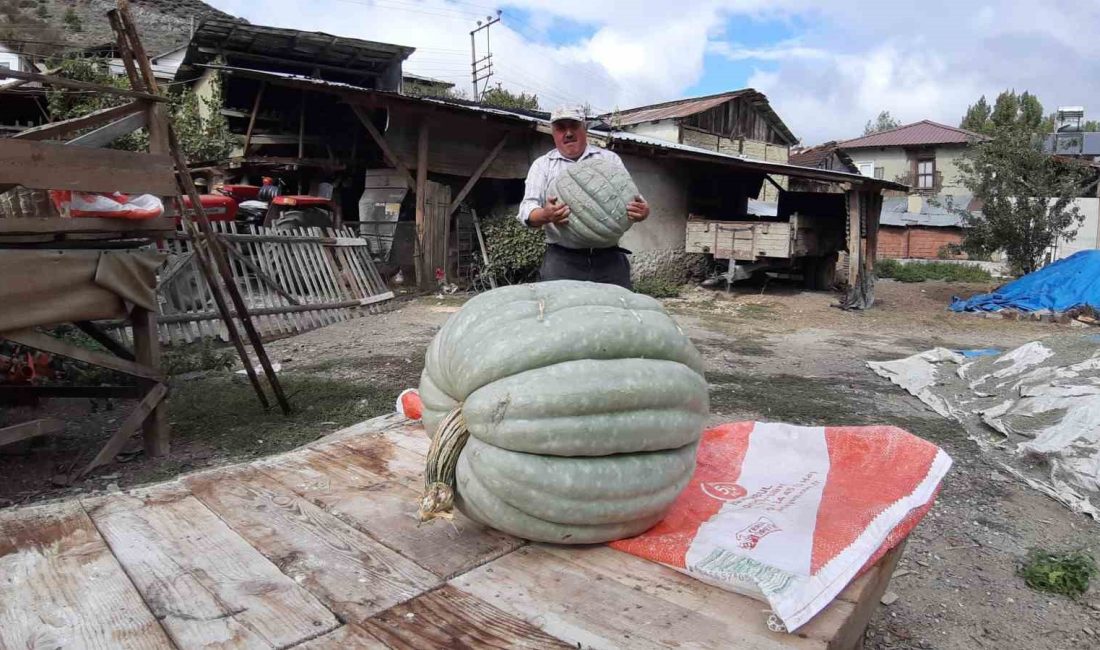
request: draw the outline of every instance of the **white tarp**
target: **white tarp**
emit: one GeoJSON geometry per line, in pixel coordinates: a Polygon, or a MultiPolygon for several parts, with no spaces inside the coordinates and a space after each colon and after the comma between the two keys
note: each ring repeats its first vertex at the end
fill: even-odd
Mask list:
{"type": "Polygon", "coordinates": [[[872,370],[910,392],[941,415],[961,422],[981,448],[992,453],[1006,450],[1013,459],[1040,457],[1050,463],[1049,477],[1030,476],[1027,471],[1005,465],[1014,475],[1073,509],[1100,520],[1100,512],[1090,499],[1100,498],[1100,335],[1081,335],[1034,341],[1004,353],[973,356],[941,347],[900,360],[867,363],[872,370]]]}

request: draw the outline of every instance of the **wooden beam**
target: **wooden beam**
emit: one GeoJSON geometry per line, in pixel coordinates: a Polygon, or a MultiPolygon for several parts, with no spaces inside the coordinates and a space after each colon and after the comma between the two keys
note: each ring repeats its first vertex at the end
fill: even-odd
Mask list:
{"type": "Polygon", "coordinates": [[[248,125],[244,142],[242,155],[246,157],[250,146],[259,108],[264,94],[267,87],[267,81],[262,82],[255,98],[248,125]]]}
{"type": "Polygon", "coordinates": [[[119,428],[89,464],[75,474],[72,479],[79,479],[95,468],[111,461],[123,448],[128,440],[146,420],[159,405],[167,394],[167,385],[157,382],[137,406],[127,417],[119,428]]]}
{"type": "Polygon", "coordinates": [[[121,18],[117,9],[112,9],[107,12],[109,22],[115,34],[119,57],[123,64],[132,89],[145,91],[146,87],[138,73],[133,57],[133,53],[129,45],[127,36],[121,18]]]}
{"type": "Polygon", "coordinates": [[[22,399],[33,398],[97,398],[140,399],[144,393],[136,386],[48,386],[26,385],[0,385],[0,398],[22,399]]]}
{"type": "Polygon", "coordinates": [[[507,141],[510,134],[506,133],[482,161],[451,203],[447,211],[447,216],[450,217],[469,193],[480,178],[500,153],[507,141]]]}
{"type": "Polygon", "coordinates": [[[74,133],[89,128],[100,126],[134,114],[139,114],[144,111],[146,104],[139,102],[133,102],[129,104],[97,110],[84,116],[58,122],[50,123],[24,130],[13,136],[12,139],[31,140],[37,141],[46,140],[64,140],[74,133]]]}
{"type": "Polygon", "coordinates": [[[277,282],[245,256],[240,253],[234,246],[227,246],[226,251],[254,274],[269,287],[284,298],[294,306],[302,304],[297,298],[289,293],[277,282]]]}
{"type": "Polygon", "coordinates": [[[849,255],[848,284],[850,289],[856,286],[861,262],[861,247],[860,218],[861,210],[860,191],[854,188],[848,192],[848,221],[849,229],[847,245],[849,255]]]}
{"type": "Polygon", "coordinates": [[[430,259],[427,254],[427,244],[425,240],[426,222],[426,193],[428,164],[429,130],[428,122],[424,121],[420,126],[418,136],[417,170],[415,190],[415,208],[417,277],[418,284],[422,290],[430,289],[431,279],[430,259]]]}
{"type": "Polygon", "coordinates": [[[90,321],[79,321],[75,323],[79,329],[91,338],[103,346],[114,355],[126,360],[135,361],[134,353],[123,345],[94,323],[90,321]]]}
{"type": "Polygon", "coordinates": [[[159,368],[154,368],[134,361],[130,361],[99,352],[88,350],[54,337],[29,329],[0,332],[0,338],[5,338],[15,343],[36,349],[72,358],[93,365],[117,371],[132,376],[148,379],[163,380],[163,374],[159,368]]]}
{"type": "Polygon", "coordinates": [[[381,149],[386,160],[404,176],[410,188],[416,187],[416,181],[410,172],[408,167],[392,149],[370,119],[362,107],[352,103],[350,107],[362,123],[370,135],[377,146],[381,149]]]}
{"type": "Polygon", "coordinates": [[[105,147],[119,138],[145,126],[149,123],[147,112],[143,111],[129,115],[69,141],[65,144],[96,148],[105,147]]]}
{"type": "Polygon", "coordinates": [[[0,219],[0,235],[21,235],[95,233],[146,235],[159,237],[175,232],[175,222],[171,219],[162,217],[146,220],[135,220],[100,218],[85,218],[73,219],[57,217],[47,218],[18,218],[0,219]]]}
{"type": "MultiPolygon", "coordinates": [[[[366,298],[324,303],[312,303],[273,307],[261,307],[250,309],[249,313],[254,316],[273,315],[362,307],[387,301],[395,297],[391,291],[366,298]]],[[[158,322],[164,324],[173,324],[206,320],[218,319],[218,312],[203,312],[201,313],[173,314],[159,317],[158,322]]],[[[235,318],[237,314],[230,314],[235,318]]]]}
{"type": "Polygon", "coordinates": [[[46,435],[61,434],[64,430],[64,421],[52,418],[42,418],[6,427],[0,428],[0,447],[24,440],[46,435]]]}
{"type": "MultiPolygon", "coordinates": [[[[161,369],[161,354],[156,313],[139,307],[134,307],[131,314],[131,319],[134,344],[134,354],[138,362],[148,367],[161,369]]],[[[170,430],[167,406],[157,403],[142,423],[144,450],[148,457],[154,458],[168,455],[170,446],[170,430]]],[[[139,380],[138,387],[153,393],[159,384],[154,380],[139,380]]]]}
{"type": "Polygon", "coordinates": [[[5,70],[3,74],[8,77],[30,81],[34,81],[53,86],[81,90],[158,102],[167,102],[169,98],[144,92],[61,78],[42,74],[10,70],[5,70]]]}
{"type": "Polygon", "coordinates": [[[0,185],[21,185],[33,189],[69,190],[89,192],[119,192],[168,196],[178,194],[174,178],[175,174],[170,157],[161,155],[106,149],[94,149],[42,142],[5,139],[0,141],[0,185]]]}
{"type": "MultiPolygon", "coordinates": [[[[471,210],[474,227],[482,258],[484,264],[487,268],[490,263],[479,220],[476,210],[471,210]]],[[[490,274],[489,279],[490,287],[494,289],[498,287],[494,276],[490,274]]]]}

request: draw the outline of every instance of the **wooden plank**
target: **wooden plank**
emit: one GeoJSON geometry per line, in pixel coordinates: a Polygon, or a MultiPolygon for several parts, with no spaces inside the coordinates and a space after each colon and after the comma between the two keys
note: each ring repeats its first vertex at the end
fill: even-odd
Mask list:
{"type": "Polygon", "coordinates": [[[0,513],[0,635],[0,648],[133,648],[137,649],[172,648],[170,641],[79,504],[71,501],[0,513]]]}
{"type": "Polygon", "coordinates": [[[448,217],[452,215],[469,193],[485,171],[492,163],[496,158],[505,145],[510,134],[506,133],[499,141],[478,166],[448,207],[446,213],[448,217]]]}
{"type": "Polygon", "coordinates": [[[386,160],[405,177],[408,187],[416,187],[416,181],[410,172],[408,167],[393,150],[383,136],[374,125],[365,111],[361,106],[352,103],[350,107],[363,125],[375,143],[381,150],[386,160]]]}
{"type": "Polygon", "coordinates": [[[427,206],[427,183],[429,140],[429,127],[426,121],[422,121],[418,129],[417,152],[417,170],[415,190],[415,226],[416,230],[415,245],[417,283],[421,290],[427,290],[431,288],[432,276],[430,261],[428,234],[430,226],[426,212],[427,206]]]}
{"type": "Polygon", "coordinates": [[[163,374],[161,370],[134,361],[130,361],[99,352],[92,351],[66,342],[60,339],[29,329],[0,332],[0,337],[36,349],[73,358],[94,365],[118,371],[129,375],[148,379],[163,380],[163,374]]]}
{"type": "Polygon", "coordinates": [[[422,595],[371,618],[363,625],[373,636],[381,640],[391,649],[416,650],[422,648],[482,648],[542,650],[576,648],[575,644],[569,645],[477,598],[448,586],[422,595]]]}
{"type": "Polygon", "coordinates": [[[29,81],[36,81],[46,85],[100,93],[158,102],[168,102],[169,98],[144,92],[85,82],[36,73],[13,70],[4,70],[4,76],[29,81]]]}
{"type": "MultiPolygon", "coordinates": [[[[718,617],[628,585],[608,573],[592,570],[601,566],[600,562],[583,564],[563,559],[543,548],[528,547],[518,550],[451,580],[450,584],[538,627],[549,634],[577,646],[600,648],[628,648],[732,647],[747,650],[809,649],[825,650],[825,641],[769,631],[765,625],[767,605],[714,588],[712,597],[725,600],[718,617]]],[[[617,570],[628,567],[626,578],[634,580],[658,569],[662,570],[659,577],[639,580],[642,585],[654,582],[650,590],[661,590],[661,580],[674,589],[689,589],[690,602],[713,611],[718,605],[710,605],[691,588],[675,581],[672,570],[622,553],[622,564],[617,570]]],[[[706,585],[687,579],[701,588],[706,585]]]]}
{"type": "MultiPolygon", "coordinates": [[[[278,287],[277,291],[264,292],[266,301],[265,308],[272,308],[284,305],[297,305],[301,303],[286,288],[275,279],[276,271],[273,258],[263,254],[263,244],[256,242],[243,242],[242,244],[245,248],[257,262],[260,270],[264,273],[265,280],[271,288],[278,287]]],[[[281,315],[272,315],[272,319],[282,331],[289,334],[298,331],[300,327],[298,315],[281,315]]]]}
{"type": "MultiPolygon", "coordinates": [[[[829,650],[857,650],[862,647],[866,628],[879,603],[882,596],[886,590],[895,568],[904,551],[905,541],[890,551],[863,576],[858,579],[838,596],[838,600],[854,603],[854,609],[846,619],[841,628],[835,633],[828,646],[829,650]]],[[[836,605],[835,601],[830,607],[836,605]]]]}
{"type": "Polygon", "coordinates": [[[63,433],[65,424],[63,420],[52,418],[43,418],[34,420],[0,428],[0,447],[20,441],[46,435],[53,435],[63,433]]]}
{"type": "Polygon", "coordinates": [[[46,218],[0,219],[0,235],[99,233],[107,233],[132,234],[136,236],[160,236],[175,231],[175,225],[172,219],[162,217],[145,220],[136,220],[101,218],[71,218],[50,217],[46,218]]]}
{"type": "Polygon", "coordinates": [[[83,116],[30,128],[22,131],[11,138],[31,141],[52,140],[64,140],[73,134],[83,130],[111,123],[122,118],[136,114],[143,114],[146,106],[142,101],[133,103],[101,109],[83,116]]]}
{"type": "Polygon", "coordinates": [[[359,626],[352,624],[347,624],[330,633],[294,647],[294,650],[389,650],[391,646],[384,643],[359,626]]]}
{"type": "Polygon", "coordinates": [[[412,486],[421,486],[426,461],[423,455],[408,450],[388,439],[378,435],[346,438],[335,442],[330,446],[323,447],[333,454],[344,453],[338,447],[345,447],[356,459],[368,459],[373,462],[372,472],[385,479],[398,480],[412,486]]]}
{"type": "Polygon", "coordinates": [[[123,136],[148,125],[148,115],[145,110],[122,118],[70,140],[65,144],[70,145],[98,148],[106,146],[123,136]]]}
{"type": "Polygon", "coordinates": [[[481,526],[456,512],[453,522],[441,521],[419,526],[416,514],[420,491],[401,479],[385,479],[384,475],[395,474],[388,466],[386,446],[381,444],[373,454],[354,453],[342,445],[328,445],[259,465],[262,471],[337,517],[444,579],[461,573],[521,546],[523,541],[481,526]]]}
{"type": "Polygon", "coordinates": [[[299,300],[290,294],[278,283],[263,270],[257,266],[233,246],[227,246],[226,250],[241,263],[244,267],[252,272],[265,284],[288,301],[292,305],[297,305],[301,304],[299,300]]]}
{"type": "MultiPolygon", "coordinates": [[[[161,352],[158,334],[157,313],[135,306],[131,313],[131,318],[135,360],[147,367],[161,369],[161,352]]],[[[145,454],[151,458],[166,456],[170,450],[170,431],[168,407],[159,400],[147,417],[140,422],[143,432],[143,443],[145,454]]],[[[138,386],[154,392],[158,386],[155,380],[139,380],[138,386]]]]}
{"type": "MultiPolygon", "coordinates": [[[[73,478],[80,478],[98,466],[108,463],[122,450],[129,439],[147,420],[167,394],[167,385],[160,383],[154,383],[149,391],[95,456],[86,466],[75,474],[73,478]]],[[[156,429],[157,434],[162,431],[167,432],[167,421],[165,421],[162,429],[156,429]]],[[[167,448],[167,439],[157,442],[167,448]]]]}
{"type": "MultiPolygon", "coordinates": [[[[109,334],[94,323],[89,321],[80,321],[75,323],[80,330],[116,356],[131,361],[135,360],[133,352],[115,339],[109,334]]],[[[159,367],[159,363],[158,365],[152,367],[159,367]]]]}
{"type": "Polygon", "coordinates": [[[296,494],[288,487],[254,469],[198,475],[185,480],[194,495],[283,572],[314,595],[345,622],[361,623],[368,618],[440,584],[437,577],[296,494]]]}
{"type": "Polygon", "coordinates": [[[253,132],[257,117],[258,111],[262,98],[267,87],[267,81],[261,82],[261,84],[256,96],[250,116],[246,132],[245,140],[243,146],[243,155],[247,156],[248,151],[252,141],[253,132]]]}
{"type": "Polygon", "coordinates": [[[137,386],[45,386],[23,385],[0,385],[0,397],[23,398],[100,398],[139,399],[145,394],[137,386]]]}
{"type": "Polygon", "coordinates": [[[172,162],[168,156],[107,149],[95,149],[43,142],[3,139],[0,143],[0,185],[13,184],[35,189],[46,189],[100,192],[148,193],[156,195],[171,195],[177,193],[172,162]]]}
{"type": "Polygon", "coordinates": [[[113,496],[90,508],[88,512],[147,604],[178,647],[204,647],[210,645],[238,648],[286,647],[320,635],[340,625],[331,613],[314,597],[274,566],[194,497],[147,499],[137,507],[130,506],[131,497],[113,496]]]}

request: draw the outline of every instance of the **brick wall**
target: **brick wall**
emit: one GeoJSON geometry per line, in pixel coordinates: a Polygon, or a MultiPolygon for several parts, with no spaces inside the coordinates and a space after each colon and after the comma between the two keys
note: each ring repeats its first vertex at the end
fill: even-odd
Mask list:
{"type": "Polygon", "coordinates": [[[942,228],[881,226],[878,233],[877,256],[883,258],[937,259],[941,248],[946,245],[961,243],[963,236],[962,228],[942,228]]]}

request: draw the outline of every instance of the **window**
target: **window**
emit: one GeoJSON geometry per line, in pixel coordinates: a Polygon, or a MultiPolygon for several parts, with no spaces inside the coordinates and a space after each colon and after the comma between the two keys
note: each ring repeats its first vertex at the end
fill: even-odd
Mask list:
{"type": "Polygon", "coordinates": [[[0,70],[10,70],[12,69],[11,64],[10,62],[4,61],[0,61],[0,70]]]}
{"type": "Polygon", "coordinates": [[[874,178],[879,179],[885,179],[885,171],[884,167],[874,167],[874,178]]]}
{"type": "Polygon", "coordinates": [[[869,177],[874,177],[874,162],[857,162],[856,165],[860,174],[869,177]]]}
{"type": "Polygon", "coordinates": [[[917,164],[917,189],[926,190],[933,190],[935,187],[935,159],[918,159],[917,164]]]}

